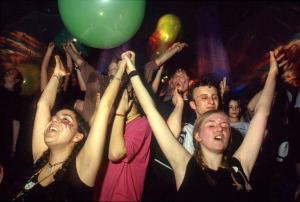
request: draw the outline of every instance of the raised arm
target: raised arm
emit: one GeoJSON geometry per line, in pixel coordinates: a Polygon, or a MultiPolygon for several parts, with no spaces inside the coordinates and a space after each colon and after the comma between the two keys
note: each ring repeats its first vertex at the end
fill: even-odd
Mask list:
{"type": "Polygon", "coordinates": [[[129,76],[134,89],[140,103],[146,115],[153,133],[163,152],[167,158],[173,169],[175,174],[176,182],[178,188],[181,184],[185,173],[187,163],[191,156],[180,144],[174,137],[163,118],[159,113],[155,107],[153,100],[144,86],[139,76],[135,73],[136,69],[129,58],[131,53],[126,52],[122,56],[122,58],[125,58],[127,63],[127,68],[126,70],[129,76]]]}
{"type": "Polygon", "coordinates": [[[91,75],[92,74],[97,75],[97,74],[96,70],[85,61],[81,56],[77,50],[75,46],[72,42],[67,42],[66,49],[66,50],[71,57],[77,67],[80,71],[82,77],[85,84],[87,84],[88,80],[88,79],[91,75]]]}
{"type": "Polygon", "coordinates": [[[125,62],[121,62],[117,72],[106,89],[100,100],[98,106],[97,104],[94,118],[89,134],[85,143],[82,149],[79,153],[77,158],[78,164],[78,173],[81,178],[87,185],[92,186],[95,184],[95,180],[102,160],[107,129],[110,113],[116,97],[120,87],[121,79],[125,70],[125,62]]]}
{"type": "Polygon", "coordinates": [[[63,49],[64,49],[67,61],[67,67],[69,74],[65,76],[64,82],[63,85],[63,90],[66,91],[67,91],[69,83],[70,77],[73,71],[73,63],[72,59],[70,55],[66,50],[66,44],[62,44],[63,49]]]}
{"type": "Polygon", "coordinates": [[[169,116],[167,120],[167,123],[172,133],[177,140],[179,136],[182,128],[182,118],[183,114],[184,102],[183,98],[178,92],[178,91],[177,87],[174,91],[172,98],[172,101],[175,107],[174,108],[172,112],[169,116]]]}
{"type": "Polygon", "coordinates": [[[132,100],[129,104],[128,100],[128,96],[126,88],[123,93],[114,117],[114,119],[111,134],[109,146],[109,151],[108,158],[112,161],[118,161],[122,159],[126,154],[126,149],[124,137],[124,128],[125,124],[126,114],[132,104],[132,100]]]}
{"type": "Polygon", "coordinates": [[[55,46],[54,42],[50,42],[48,45],[47,49],[45,54],[41,65],[40,83],[40,87],[41,93],[44,90],[47,84],[48,80],[47,70],[52,53],[55,46]]]}
{"type": "Polygon", "coordinates": [[[79,66],[75,65],[75,69],[78,81],[79,86],[81,91],[84,91],[85,93],[86,89],[86,84],[82,76],[81,71],[78,67],[79,66]]]}
{"type": "Polygon", "coordinates": [[[164,68],[164,65],[163,65],[159,67],[158,71],[157,71],[154,79],[151,86],[154,93],[157,93],[159,86],[161,82],[162,73],[164,68]]]}
{"type": "Polygon", "coordinates": [[[183,51],[181,50],[185,47],[188,47],[188,44],[187,43],[177,42],[175,43],[162,54],[161,56],[156,59],[155,60],[155,64],[156,62],[157,66],[161,66],[162,65],[177,53],[183,51]]]}
{"type": "MultiPolygon", "coordinates": [[[[159,67],[164,64],[172,57],[177,53],[182,51],[183,48],[189,46],[185,43],[179,42],[176,42],[161,55],[157,58],[154,61],[157,66],[158,67],[159,67]]],[[[145,78],[148,83],[152,81],[153,73],[158,69],[153,69],[153,66],[149,66],[151,65],[145,67],[145,74],[144,72],[145,78]]]]}
{"type": "Polygon", "coordinates": [[[55,102],[58,87],[62,77],[66,75],[66,72],[61,61],[59,56],[56,55],[55,58],[56,63],[53,75],[52,76],[46,86],[37,104],[37,108],[34,122],[32,142],[32,150],[33,158],[34,162],[41,156],[44,151],[48,149],[47,145],[44,142],[44,132],[48,123],[49,123],[51,116],[50,112],[55,102]]]}
{"type": "Polygon", "coordinates": [[[252,169],[254,165],[264,138],[265,129],[267,124],[268,117],[270,112],[275,89],[276,81],[278,73],[278,66],[273,52],[271,50],[270,55],[270,67],[267,79],[258,101],[255,108],[255,112],[246,135],[241,145],[233,156],[240,160],[241,164],[246,175],[249,179],[252,169]]]}

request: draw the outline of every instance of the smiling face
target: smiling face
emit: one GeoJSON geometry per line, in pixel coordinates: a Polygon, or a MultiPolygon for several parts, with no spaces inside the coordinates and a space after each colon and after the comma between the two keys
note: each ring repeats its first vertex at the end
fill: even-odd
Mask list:
{"type": "Polygon", "coordinates": [[[51,119],[46,128],[44,138],[46,144],[49,145],[65,145],[73,142],[77,142],[81,140],[82,138],[82,134],[78,133],[78,125],[76,119],[76,115],[73,111],[65,109],[58,111],[51,119]]]}
{"type": "Polygon", "coordinates": [[[201,150],[206,150],[210,152],[217,153],[223,153],[227,147],[229,142],[230,135],[230,131],[229,120],[228,116],[221,112],[215,112],[209,115],[197,124],[198,118],[195,124],[194,133],[194,137],[196,142],[201,145],[201,150]]]}

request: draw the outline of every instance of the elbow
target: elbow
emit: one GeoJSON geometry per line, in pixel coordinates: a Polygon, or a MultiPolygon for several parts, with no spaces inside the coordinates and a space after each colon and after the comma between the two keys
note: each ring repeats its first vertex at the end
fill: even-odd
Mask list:
{"type": "Polygon", "coordinates": [[[126,155],[126,150],[125,148],[119,151],[110,151],[108,155],[108,159],[114,162],[117,162],[123,159],[126,155]]]}

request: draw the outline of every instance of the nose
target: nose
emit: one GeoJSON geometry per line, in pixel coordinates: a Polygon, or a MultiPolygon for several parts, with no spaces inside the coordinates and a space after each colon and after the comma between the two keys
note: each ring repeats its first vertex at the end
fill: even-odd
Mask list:
{"type": "Polygon", "coordinates": [[[57,116],[53,116],[52,118],[52,122],[57,123],[59,122],[57,121],[59,121],[57,116]]]}
{"type": "Polygon", "coordinates": [[[221,124],[217,124],[215,128],[217,132],[222,131],[222,127],[221,124]]]}
{"type": "Polygon", "coordinates": [[[214,101],[212,97],[208,97],[208,103],[210,104],[214,104],[214,101]]]}

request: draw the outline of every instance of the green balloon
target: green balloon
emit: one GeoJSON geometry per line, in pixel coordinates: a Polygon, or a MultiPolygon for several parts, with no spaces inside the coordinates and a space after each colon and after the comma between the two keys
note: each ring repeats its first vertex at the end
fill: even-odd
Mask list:
{"type": "Polygon", "coordinates": [[[56,35],[54,41],[56,45],[56,47],[60,47],[58,48],[63,51],[62,44],[63,43],[67,43],[65,42],[71,41],[73,42],[75,46],[78,51],[82,56],[87,57],[91,51],[91,48],[88,47],[83,44],[76,38],[67,30],[64,28],[56,35]]]}
{"type": "Polygon", "coordinates": [[[129,40],[137,31],[143,20],[146,5],[145,0],[58,0],[59,13],[65,26],[72,35],[79,39],[79,41],[88,46],[95,48],[108,49],[116,47],[129,40]]]}

